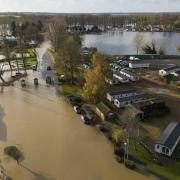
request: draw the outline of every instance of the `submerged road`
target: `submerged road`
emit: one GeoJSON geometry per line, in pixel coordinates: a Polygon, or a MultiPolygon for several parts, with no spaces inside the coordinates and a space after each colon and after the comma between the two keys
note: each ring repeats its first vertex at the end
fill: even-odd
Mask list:
{"type": "Polygon", "coordinates": [[[111,145],[102,134],[98,133],[93,127],[82,124],[79,116],[73,110],[61,97],[57,97],[55,87],[46,87],[43,77],[44,77],[43,73],[47,65],[43,62],[46,58],[44,54],[49,46],[49,43],[45,43],[36,51],[38,52],[39,66],[37,72],[28,72],[29,75],[26,79],[27,87],[23,89],[20,85],[20,82],[16,82],[14,86],[2,88],[0,95],[0,157],[2,166],[6,169],[6,173],[15,180],[31,180],[35,179],[48,180],[133,180],[140,180],[153,179],[153,177],[145,176],[137,173],[126,168],[121,164],[117,163],[113,154],[113,149],[111,145]],[[13,160],[4,155],[3,148],[9,145],[17,145],[24,154],[24,158],[19,165],[13,160]],[[39,87],[34,87],[33,82],[33,77],[39,77],[39,87]]]}

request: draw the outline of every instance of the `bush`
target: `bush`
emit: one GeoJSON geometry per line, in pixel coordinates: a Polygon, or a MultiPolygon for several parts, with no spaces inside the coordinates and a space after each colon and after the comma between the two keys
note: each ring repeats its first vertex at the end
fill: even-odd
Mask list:
{"type": "Polygon", "coordinates": [[[124,148],[115,146],[114,149],[114,153],[118,156],[122,158],[123,158],[125,151],[124,153],[124,148]]]}
{"type": "Polygon", "coordinates": [[[67,96],[70,104],[74,106],[75,105],[81,106],[82,104],[82,99],[80,97],[72,95],[68,95],[70,96],[67,96]]]}
{"type": "Polygon", "coordinates": [[[122,163],[124,162],[122,161],[124,161],[122,157],[116,156],[116,158],[117,162],[122,163]]]}
{"type": "Polygon", "coordinates": [[[8,146],[10,147],[6,147],[4,150],[4,153],[11,157],[12,158],[17,161],[19,161],[22,156],[21,152],[16,148],[18,147],[12,146],[8,146]]]}
{"type": "Polygon", "coordinates": [[[134,161],[128,160],[125,161],[125,166],[130,169],[134,169],[135,168],[135,164],[134,161]]]}

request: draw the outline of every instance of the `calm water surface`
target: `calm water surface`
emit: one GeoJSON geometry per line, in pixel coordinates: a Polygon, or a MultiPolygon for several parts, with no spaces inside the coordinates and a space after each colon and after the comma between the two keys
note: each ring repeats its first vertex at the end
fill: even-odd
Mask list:
{"type": "MultiPolygon", "coordinates": [[[[99,34],[88,34],[83,36],[84,42],[84,46],[91,47],[97,47],[99,51],[105,52],[109,54],[117,55],[130,54],[136,54],[136,49],[135,49],[133,41],[136,34],[136,32],[121,32],[115,31],[117,32],[110,32],[99,34]]],[[[165,32],[153,32],[155,33],[149,32],[143,32],[144,38],[145,43],[149,43],[153,41],[158,46],[159,46],[164,43],[165,52],[166,54],[173,55],[180,55],[180,52],[177,51],[176,48],[180,43],[180,33],[176,33],[172,32],[173,33],[165,32]]]]}

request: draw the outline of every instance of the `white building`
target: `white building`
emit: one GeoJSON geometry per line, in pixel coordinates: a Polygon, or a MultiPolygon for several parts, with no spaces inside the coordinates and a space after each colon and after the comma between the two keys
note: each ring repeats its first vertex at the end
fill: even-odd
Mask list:
{"type": "Polygon", "coordinates": [[[115,72],[113,75],[113,77],[117,79],[118,81],[122,83],[126,83],[129,82],[129,79],[124,75],[118,72],[115,72]]]}
{"type": "Polygon", "coordinates": [[[131,96],[127,97],[117,98],[114,99],[114,105],[119,108],[121,108],[125,107],[130,104],[132,104],[138,101],[146,99],[145,95],[143,94],[138,94],[131,96]]]}
{"type": "Polygon", "coordinates": [[[172,74],[180,70],[180,67],[175,65],[167,68],[161,69],[159,71],[159,75],[162,76],[166,76],[170,74],[172,74]]]}
{"type": "Polygon", "coordinates": [[[125,69],[123,69],[119,72],[129,78],[131,81],[138,81],[140,79],[139,76],[125,69]]]}
{"type": "Polygon", "coordinates": [[[149,63],[139,62],[130,62],[129,64],[129,68],[135,69],[138,68],[149,68],[149,63]]]}
{"type": "Polygon", "coordinates": [[[138,94],[136,90],[130,89],[131,90],[126,90],[115,92],[110,92],[106,94],[107,99],[111,102],[114,102],[115,99],[120,98],[128,97],[133,96],[138,94]]]}
{"type": "Polygon", "coordinates": [[[179,144],[180,140],[180,123],[175,122],[171,122],[164,131],[157,142],[155,144],[155,149],[154,147],[155,152],[169,156],[171,156],[173,153],[177,145],[179,144]]]}

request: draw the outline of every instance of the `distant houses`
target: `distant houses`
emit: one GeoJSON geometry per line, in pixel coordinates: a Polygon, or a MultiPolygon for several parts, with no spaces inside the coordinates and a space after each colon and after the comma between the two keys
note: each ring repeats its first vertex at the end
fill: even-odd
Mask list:
{"type": "Polygon", "coordinates": [[[140,68],[149,68],[149,63],[141,62],[143,61],[140,61],[136,62],[130,62],[129,64],[129,68],[135,69],[140,68]]]}
{"type": "Polygon", "coordinates": [[[167,68],[161,69],[159,71],[159,75],[162,76],[172,75],[179,76],[180,72],[180,67],[175,65],[167,68]]]}
{"type": "Polygon", "coordinates": [[[155,146],[154,148],[155,152],[169,156],[169,157],[172,156],[173,153],[178,144],[179,144],[180,140],[180,123],[176,122],[171,122],[164,131],[160,137],[158,141],[156,141],[155,146]]]}

